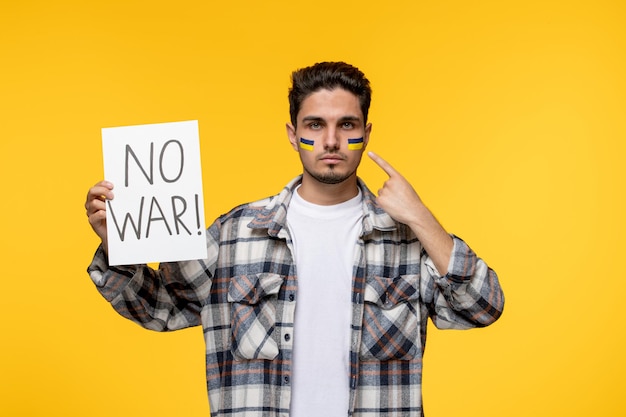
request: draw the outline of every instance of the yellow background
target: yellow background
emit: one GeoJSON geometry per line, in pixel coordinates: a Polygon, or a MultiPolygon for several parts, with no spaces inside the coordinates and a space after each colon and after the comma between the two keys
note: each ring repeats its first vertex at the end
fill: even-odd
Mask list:
{"type": "MultiPolygon", "coordinates": [[[[363,69],[373,84],[374,98],[370,118],[374,126],[370,146],[407,177],[448,230],[461,236],[498,272],[507,297],[505,315],[491,328],[465,332],[431,330],[425,358],[424,393],[427,416],[623,416],[626,410],[624,393],[624,276],[626,109],[626,7],[622,1],[420,1],[376,2],[323,0],[314,2],[108,1],[4,1],[0,9],[0,109],[1,243],[0,416],[207,416],[202,333],[199,327],[166,335],[146,331],[116,315],[95,290],[85,271],[98,242],[86,220],[83,205],[87,189],[102,177],[101,127],[197,119],[200,127],[207,223],[237,204],[274,194],[301,169],[287,140],[283,124],[289,119],[286,96],[291,70],[322,60],[345,60],[363,69]]],[[[375,191],[385,179],[384,174],[367,159],[359,172],[375,191]]]]}

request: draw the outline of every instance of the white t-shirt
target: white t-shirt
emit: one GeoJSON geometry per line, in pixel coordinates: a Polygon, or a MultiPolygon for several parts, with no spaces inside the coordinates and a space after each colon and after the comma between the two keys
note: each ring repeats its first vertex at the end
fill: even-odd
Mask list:
{"type": "Polygon", "coordinates": [[[361,194],[346,202],[331,206],[316,205],[303,200],[296,190],[288,208],[287,223],[293,240],[297,279],[297,290],[293,352],[291,417],[347,416],[349,405],[349,359],[352,311],[351,294],[354,259],[357,240],[361,230],[362,207],[361,194]]]}

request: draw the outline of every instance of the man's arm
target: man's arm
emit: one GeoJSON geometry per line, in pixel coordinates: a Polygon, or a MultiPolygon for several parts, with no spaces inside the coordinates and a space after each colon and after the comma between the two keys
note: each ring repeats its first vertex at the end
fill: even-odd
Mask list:
{"type": "Polygon", "coordinates": [[[417,237],[427,254],[422,261],[422,277],[429,277],[420,281],[420,292],[423,300],[428,307],[434,324],[439,328],[465,328],[486,326],[497,320],[502,313],[504,305],[504,296],[495,272],[481,259],[459,238],[450,236],[425,206],[411,185],[383,159],[370,152],[369,156],[390,176],[378,193],[377,202],[394,220],[408,225],[417,237]]]}
{"type": "MultiPolygon", "coordinates": [[[[102,242],[88,268],[88,273],[101,294],[119,314],[146,328],[159,331],[175,330],[200,324],[200,314],[202,306],[207,302],[211,284],[211,274],[215,271],[210,259],[184,262],[162,263],[157,271],[146,265],[134,265],[112,266],[108,265],[107,246],[106,200],[113,199],[113,184],[101,180],[88,191],[85,206],[90,225],[102,242]]],[[[217,244],[215,239],[210,239],[206,242],[211,247],[213,255],[217,253],[217,244]]],[[[213,235],[219,233],[213,229],[213,235]]]]}
{"type": "Polygon", "coordinates": [[[387,162],[375,153],[368,151],[368,156],[390,176],[378,193],[377,202],[393,219],[409,226],[415,234],[434,263],[441,276],[447,274],[453,246],[453,240],[427,207],[423,203],[421,199],[409,182],[387,162]]]}

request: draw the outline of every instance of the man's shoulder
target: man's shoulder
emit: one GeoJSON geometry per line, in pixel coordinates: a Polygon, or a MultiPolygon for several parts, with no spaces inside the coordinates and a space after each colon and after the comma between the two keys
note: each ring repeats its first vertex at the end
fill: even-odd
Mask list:
{"type": "Polygon", "coordinates": [[[238,205],[226,213],[222,214],[219,218],[220,221],[223,222],[236,219],[245,218],[253,218],[259,213],[267,209],[268,207],[277,196],[271,196],[258,200],[238,205]]]}
{"type": "Polygon", "coordinates": [[[242,204],[235,207],[228,212],[219,217],[219,222],[245,218],[250,220],[261,217],[265,219],[273,217],[281,207],[287,205],[296,186],[301,181],[301,175],[292,180],[277,194],[254,201],[242,204]]]}

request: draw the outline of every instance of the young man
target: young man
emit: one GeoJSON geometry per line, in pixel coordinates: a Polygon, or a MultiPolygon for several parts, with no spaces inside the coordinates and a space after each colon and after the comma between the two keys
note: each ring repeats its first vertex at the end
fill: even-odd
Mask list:
{"type": "Polygon", "coordinates": [[[289,416],[293,417],[346,416],[422,416],[421,371],[428,316],[438,328],[469,328],[490,325],[501,315],[504,299],[495,273],[460,239],[445,232],[408,182],[377,154],[368,154],[390,177],[375,197],[355,173],[369,141],[372,126],[367,121],[371,92],[368,80],[359,70],[345,63],[320,63],[294,72],[289,94],[291,121],[287,126],[289,141],[302,160],[303,172],[274,197],[241,206],[218,218],[207,230],[208,259],[161,264],[157,272],[144,265],[109,267],[106,254],[105,198],[113,199],[113,185],[103,180],[90,189],[85,204],[91,225],[103,242],[87,270],[100,291],[120,314],[147,328],[161,331],[203,325],[206,345],[207,382],[211,416],[289,416]]]}

